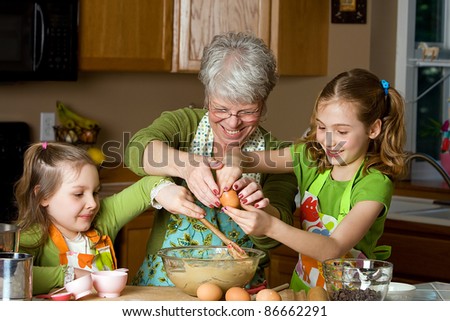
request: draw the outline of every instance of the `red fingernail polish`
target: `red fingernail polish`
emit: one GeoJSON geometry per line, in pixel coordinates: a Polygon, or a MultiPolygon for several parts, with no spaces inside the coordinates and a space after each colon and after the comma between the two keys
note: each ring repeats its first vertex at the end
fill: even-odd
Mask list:
{"type": "Polygon", "coordinates": [[[244,198],[242,201],[243,204],[246,204],[247,202],[246,198],[245,200],[244,198]]]}
{"type": "Polygon", "coordinates": [[[236,185],[234,185],[234,189],[238,189],[238,186],[236,185]]]}
{"type": "Polygon", "coordinates": [[[238,197],[241,199],[243,196],[241,193],[237,195],[239,196],[238,197]]]}
{"type": "Polygon", "coordinates": [[[219,194],[219,191],[215,189],[213,192],[216,196],[217,195],[219,194]]]}
{"type": "Polygon", "coordinates": [[[256,208],[259,208],[259,205],[257,204],[256,203],[254,207],[256,208]]]}
{"type": "Polygon", "coordinates": [[[221,205],[220,202],[216,201],[218,202],[215,202],[216,206],[219,207],[221,205]]]}
{"type": "Polygon", "coordinates": [[[211,204],[210,203],[209,208],[211,208],[211,209],[215,207],[215,206],[211,204]]]}

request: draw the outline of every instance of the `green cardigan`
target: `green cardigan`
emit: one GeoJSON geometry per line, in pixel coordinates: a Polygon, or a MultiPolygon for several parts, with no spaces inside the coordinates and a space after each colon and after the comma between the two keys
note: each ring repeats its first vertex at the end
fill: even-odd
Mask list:
{"type": "MultiPolygon", "coordinates": [[[[156,176],[148,176],[142,178],[131,186],[116,194],[101,200],[99,211],[94,222],[94,227],[98,230],[101,235],[109,235],[113,243],[121,228],[140,214],[150,207],[150,194],[152,189],[161,181],[162,177],[156,176]]],[[[59,252],[56,246],[49,237],[43,247],[31,248],[41,237],[41,232],[36,229],[31,229],[20,233],[20,252],[33,255],[33,295],[46,293],[55,288],[64,286],[64,273],[66,266],[59,263],[59,252]]]]}
{"type": "MultiPolygon", "coordinates": [[[[124,160],[125,164],[134,172],[139,175],[146,175],[143,166],[143,154],[146,146],[153,140],[158,140],[166,143],[170,146],[179,150],[188,151],[191,143],[195,136],[199,122],[206,113],[205,109],[183,108],[173,111],[163,112],[151,125],[138,131],[132,138],[125,151],[124,160]]],[[[281,220],[291,225],[293,224],[293,213],[295,209],[295,204],[294,199],[298,189],[294,174],[261,174],[261,183],[265,197],[269,198],[271,205],[278,209],[281,215],[281,220]]],[[[147,246],[147,254],[156,254],[163,242],[170,213],[161,208],[156,215],[150,237],[147,246]]],[[[258,237],[250,236],[252,242],[259,248],[263,250],[268,250],[279,245],[279,242],[267,237],[258,237]]],[[[290,144],[279,142],[264,129],[260,127],[266,142],[266,149],[276,149],[287,146],[290,144]]],[[[180,178],[174,178],[177,184],[181,183],[180,178]]]]}

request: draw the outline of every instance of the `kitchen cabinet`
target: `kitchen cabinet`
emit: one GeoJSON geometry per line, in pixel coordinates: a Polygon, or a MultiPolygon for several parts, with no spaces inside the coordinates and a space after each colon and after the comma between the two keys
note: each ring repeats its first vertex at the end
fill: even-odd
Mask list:
{"type": "Polygon", "coordinates": [[[415,283],[439,281],[444,282],[450,282],[450,227],[395,220],[386,220],[384,232],[378,244],[386,244],[392,246],[392,254],[388,260],[394,264],[393,281],[403,282],[415,284],[415,283]]]}
{"type": "MultiPolygon", "coordinates": [[[[154,214],[154,210],[150,208],[127,224],[120,230],[114,242],[114,246],[118,263],[118,267],[129,268],[128,279],[128,283],[134,277],[142,263],[146,254],[146,249],[147,241],[153,225],[154,214]]],[[[101,188],[98,197],[103,198],[119,192],[139,179],[140,177],[121,164],[112,165],[108,168],[102,168],[99,173],[100,174],[101,188]]]]}
{"type": "Polygon", "coordinates": [[[175,0],[174,13],[174,38],[172,72],[198,72],[204,47],[209,43],[215,34],[230,31],[251,31],[268,43],[277,58],[280,75],[325,75],[327,71],[329,13],[329,0],[245,0],[175,0]]]}
{"type": "Polygon", "coordinates": [[[173,4],[173,0],[80,0],[79,41],[79,70],[89,71],[170,71],[171,66],[172,52],[173,4]]]}
{"type": "Polygon", "coordinates": [[[80,10],[79,67],[81,71],[154,71],[182,73],[195,73],[199,71],[203,49],[216,34],[228,31],[250,31],[263,39],[270,47],[277,58],[280,75],[325,75],[327,71],[328,49],[329,1],[325,0],[154,0],[81,0],[80,10]]]}
{"type": "Polygon", "coordinates": [[[123,227],[119,233],[114,245],[117,253],[118,267],[124,267],[129,269],[128,276],[128,284],[136,274],[145,258],[146,252],[147,241],[151,232],[154,216],[154,210],[148,210],[123,227]]]}

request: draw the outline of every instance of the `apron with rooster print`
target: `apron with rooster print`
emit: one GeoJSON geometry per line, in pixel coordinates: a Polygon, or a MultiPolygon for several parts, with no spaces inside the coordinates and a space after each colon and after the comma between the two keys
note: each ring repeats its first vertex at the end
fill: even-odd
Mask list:
{"type": "MultiPolygon", "coordinates": [[[[326,236],[330,236],[341,221],[350,210],[352,188],[355,180],[356,174],[346,186],[342,196],[339,208],[339,215],[336,217],[321,212],[317,196],[321,190],[330,175],[331,170],[327,170],[316,178],[303,196],[300,206],[300,219],[301,229],[308,232],[320,234],[326,236]]],[[[318,286],[325,287],[325,283],[320,262],[308,256],[299,253],[299,259],[292,275],[290,287],[296,291],[304,290],[307,291],[312,287],[318,286]]],[[[390,247],[386,246],[379,246],[375,249],[379,254],[379,258],[387,258],[390,254],[390,247]]],[[[367,258],[362,252],[354,248],[343,257],[352,258],[367,258]]]]}

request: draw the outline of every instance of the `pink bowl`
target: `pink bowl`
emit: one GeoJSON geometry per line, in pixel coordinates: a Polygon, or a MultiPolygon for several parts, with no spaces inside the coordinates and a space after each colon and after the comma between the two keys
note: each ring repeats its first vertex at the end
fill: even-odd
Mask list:
{"type": "Polygon", "coordinates": [[[119,271],[97,271],[92,273],[93,285],[97,292],[99,297],[110,298],[119,297],[126,285],[128,277],[127,273],[123,271],[119,271]]]}
{"type": "Polygon", "coordinates": [[[89,274],[75,280],[66,284],[65,288],[68,292],[72,293],[75,299],[76,300],[77,300],[92,293],[92,290],[93,282],[90,274],[89,274]]]}

